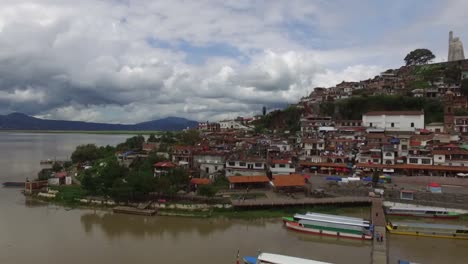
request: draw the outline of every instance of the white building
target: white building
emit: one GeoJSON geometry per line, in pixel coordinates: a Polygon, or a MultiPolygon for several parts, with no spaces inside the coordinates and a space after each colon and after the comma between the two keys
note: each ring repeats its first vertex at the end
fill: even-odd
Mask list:
{"type": "Polygon", "coordinates": [[[272,175],[285,175],[294,174],[295,172],[295,167],[290,160],[272,160],[269,168],[272,173],[272,175]]]}
{"type": "Polygon", "coordinates": [[[235,129],[240,130],[249,130],[247,131],[253,130],[251,127],[243,125],[240,121],[230,120],[219,121],[220,127],[220,129],[223,130],[235,129]]]}
{"type": "Polygon", "coordinates": [[[363,126],[373,128],[400,131],[413,131],[416,129],[424,129],[424,111],[376,111],[374,112],[369,112],[363,115],[362,120],[363,126]]]}
{"type": "Polygon", "coordinates": [[[239,175],[240,176],[245,176],[266,175],[266,162],[264,159],[246,158],[244,159],[231,159],[226,162],[226,177],[239,175]]]}
{"type": "Polygon", "coordinates": [[[204,153],[200,153],[194,156],[194,162],[199,169],[200,169],[200,173],[201,177],[208,177],[212,179],[212,176],[218,172],[223,170],[225,165],[225,161],[224,156],[222,153],[211,153],[208,152],[204,153]]]}

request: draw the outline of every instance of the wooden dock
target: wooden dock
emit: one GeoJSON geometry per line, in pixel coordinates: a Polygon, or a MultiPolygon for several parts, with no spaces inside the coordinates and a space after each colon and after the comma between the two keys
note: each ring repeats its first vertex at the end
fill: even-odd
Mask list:
{"type": "Polygon", "coordinates": [[[383,202],[381,198],[373,198],[372,201],[371,216],[374,227],[374,238],[372,248],[372,264],[384,264],[388,263],[388,243],[387,245],[388,238],[386,234],[386,223],[385,214],[383,208],[383,202]],[[377,234],[384,235],[384,241],[377,241],[377,234]]]}
{"type": "Polygon", "coordinates": [[[371,204],[372,200],[366,197],[335,197],[333,198],[301,198],[297,199],[291,198],[282,198],[260,199],[250,199],[246,200],[238,199],[232,199],[231,203],[233,207],[242,208],[267,207],[295,206],[318,205],[327,205],[360,204],[371,204]]]}
{"type": "Polygon", "coordinates": [[[156,214],[156,210],[150,209],[139,209],[134,207],[124,206],[118,206],[113,208],[113,212],[115,213],[130,214],[137,215],[152,216],[156,214]]]}

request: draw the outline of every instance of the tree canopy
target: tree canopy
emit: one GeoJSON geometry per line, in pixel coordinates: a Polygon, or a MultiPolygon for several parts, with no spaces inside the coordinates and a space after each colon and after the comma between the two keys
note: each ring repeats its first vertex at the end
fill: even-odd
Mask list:
{"type": "Polygon", "coordinates": [[[463,79],[461,82],[460,92],[465,96],[468,96],[468,79],[463,79]]]}
{"type": "Polygon", "coordinates": [[[405,56],[404,60],[407,66],[412,65],[419,65],[426,64],[431,61],[435,58],[435,55],[430,50],[426,49],[415,49],[405,56]]]}
{"type": "Polygon", "coordinates": [[[102,147],[97,147],[96,145],[92,144],[85,144],[87,145],[82,145],[78,146],[72,154],[71,157],[72,162],[77,163],[79,162],[92,161],[90,162],[107,157],[113,154],[115,150],[114,148],[110,146],[102,147]]]}

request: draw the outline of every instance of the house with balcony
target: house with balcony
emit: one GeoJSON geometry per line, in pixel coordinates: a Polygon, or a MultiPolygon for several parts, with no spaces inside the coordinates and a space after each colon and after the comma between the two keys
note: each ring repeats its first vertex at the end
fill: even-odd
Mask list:
{"type": "Polygon", "coordinates": [[[301,146],[304,152],[304,156],[309,156],[320,155],[321,152],[325,150],[325,140],[320,138],[303,138],[301,141],[301,146]]]}
{"type": "Polygon", "coordinates": [[[407,158],[407,164],[416,165],[433,165],[433,157],[432,153],[430,149],[420,148],[413,148],[409,150],[407,158]]]}
{"type": "Polygon", "coordinates": [[[266,174],[267,164],[266,159],[259,157],[244,157],[237,155],[233,155],[226,161],[225,166],[225,173],[226,177],[235,176],[249,176],[264,175],[266,174]]]}
{"type": "Polygon", "coordinates": [[[193,157],[194,147],[190,146],[175,146],[173,150],[172,157],[172,162],[179,166],[187,168],[193,168],[193,157]]]}
{"type": "Polygon", "coordinates": [[[270,161],[269,166],[269,170],[271,171],[272,175],[285,175],[294,174],[295,172],[295,167],[291,160],[287,159],[275,159],[270,161]]]}
{"type": "Polygon", "coordinates": [[[457,166],[468,166],[468,150],[463,149],[458,146],[454,144],[449,144],[443,146],[437,147],[432,151],[434,163],[434,165],[457,166]]]}

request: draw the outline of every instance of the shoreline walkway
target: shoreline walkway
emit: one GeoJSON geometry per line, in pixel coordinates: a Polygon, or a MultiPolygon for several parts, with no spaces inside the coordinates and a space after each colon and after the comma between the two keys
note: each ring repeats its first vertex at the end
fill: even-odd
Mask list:
{"type": "Polygon", "coordinates": [[[266,199],[262,198],[258,199],[249,199],[245,200],[239,199],[232,199],[231,203],[233,207],[241,208],[258,207],[283,206],[290,206],[313,205],[322,205],[345,204],[369,204],[373,201],[369,198],[365,197],[347,197],[325,198],[298,198],[297,199],[291,198],[270,198],[266,199]]]}
{"type": "Polygon", "coordinates": [[[374,227],[374,237],[372,247],[371,260],[372,258],[372,264],[384,264],[388,263],[388,237],[386,233],[386,225],[385,214],[383,208],[383,200],[380,198],[373,198],[372,201],[371,216],[374,227]],[[384,236],[383,241],[377,241],[377,235],[378,233],[384,236]]]}

